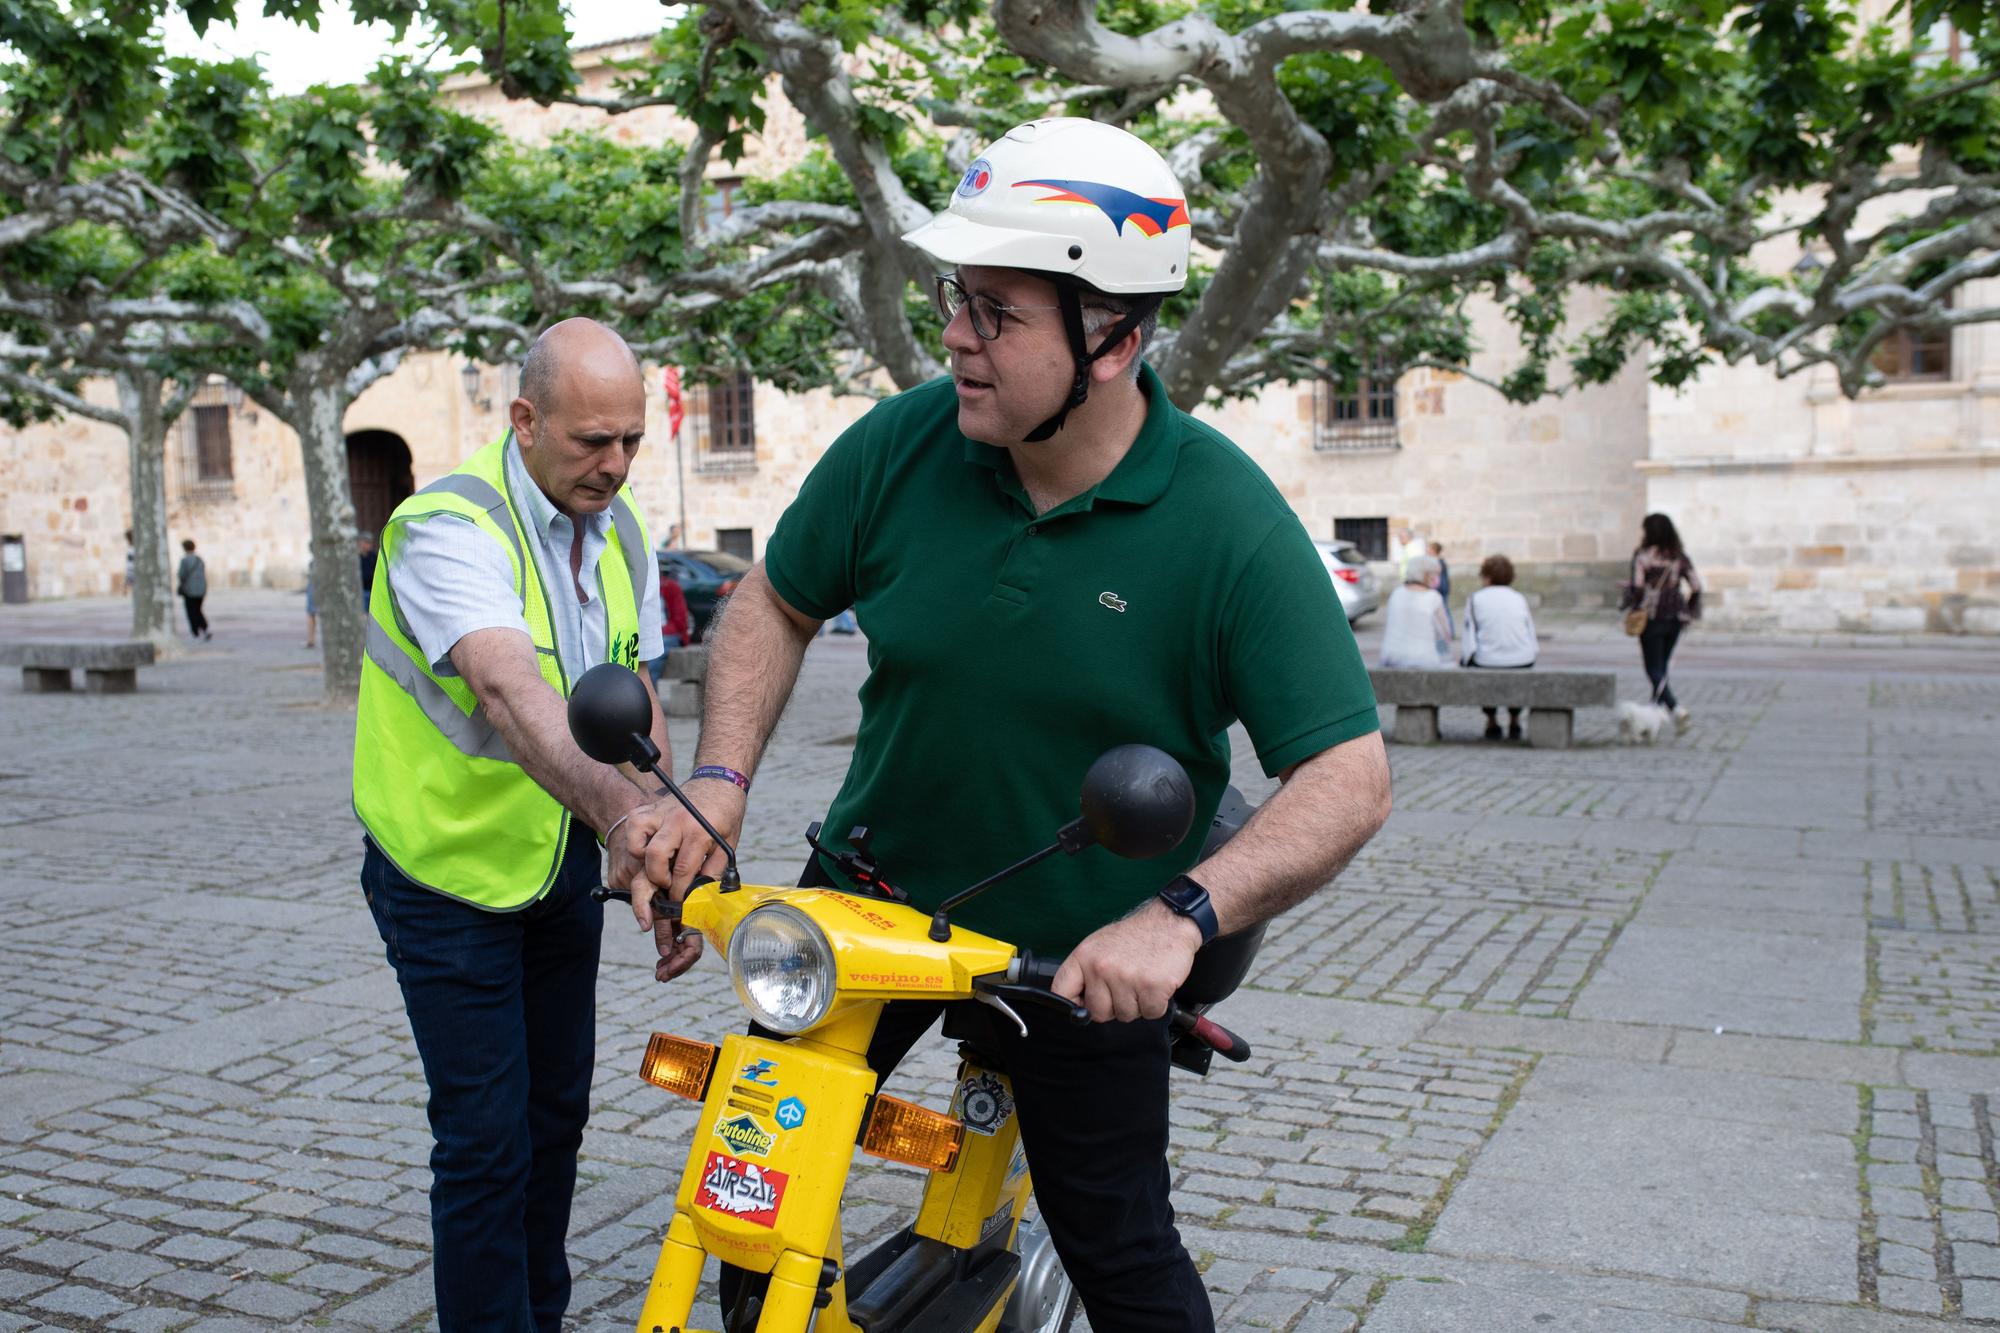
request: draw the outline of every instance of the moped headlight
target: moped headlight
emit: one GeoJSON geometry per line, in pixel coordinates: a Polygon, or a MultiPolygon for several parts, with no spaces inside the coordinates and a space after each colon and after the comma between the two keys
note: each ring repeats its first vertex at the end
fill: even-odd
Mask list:
{"type": "Polygon", "coordinates": [[[761,1025],[778,1033],[793,1034],[807,1030],[821,1021],[831,1004],[836,981],[833,951],[824,934],[805,913],[785,904],[768,904],[751,911],[736,929],[729,946],[730,975],[738,997],[761,1025]]]}

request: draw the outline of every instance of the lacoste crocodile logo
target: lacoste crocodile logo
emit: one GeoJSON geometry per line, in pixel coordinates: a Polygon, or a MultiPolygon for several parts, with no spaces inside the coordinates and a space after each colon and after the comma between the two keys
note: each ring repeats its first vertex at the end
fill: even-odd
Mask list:
{"type": "Polygon", "coordinates": [[[1099,595],[1098,602],[1102,605],[1117,612],[1123,613],[1127,608],[1128,604],[1125,600],[1119,598],[1114,592],[1106,591],[1099,595]]]}

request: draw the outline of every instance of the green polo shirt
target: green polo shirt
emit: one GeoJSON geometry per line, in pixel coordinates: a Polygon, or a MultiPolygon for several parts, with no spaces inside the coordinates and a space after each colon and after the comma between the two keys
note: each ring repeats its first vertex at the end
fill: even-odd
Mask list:
{"type": "Polygon", "coordinates": [[[1120,743],[1148,742],[1179,759],[1198,795],[1198,830],[1176,851],[1150,861],[1126,861],[1100,848],[1045,861],[965,905],[953,920],[1045,954],[1064,954],[1092,930],[1123,915],[1193,863],[1231,771],[1226,728],[1241,718],[1269,775],[1378,728],[1372,688],[1328,574],[1301,523],[1263,472],[1228,439],[1173,407],[1152,368],[1141,368],[1149,414],[1131,450],[1096,488],[1036,515],[1006,451],[962,436],[952,381],[938,380],[884,401],[839,437],[811,473],[769,540],[765,568],[779,596],[803,614],[825,620],[852,604],[867,638],[870,672],[861,689],[862,719],[849,771],[824,824],[828,844],[842,847],[851,828],[866,824],[882,872],[924,909],[1051,842],[1058,827],[1077,816],[1080,780],[1097,754],[1120,743]]]}

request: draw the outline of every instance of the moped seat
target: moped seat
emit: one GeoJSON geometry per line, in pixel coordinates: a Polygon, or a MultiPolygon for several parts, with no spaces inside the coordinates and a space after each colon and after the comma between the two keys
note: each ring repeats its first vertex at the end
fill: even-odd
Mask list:
{"type": "MultiPolygon", "coordinates": [[[[1188,976],[1174,995],[1177,1003],[1186,1008],[1206,1007],[1219,1002],[1239,986],[1247,974],[1264,937],[1267,923],[1260,923],[1241,931],[1214,939],[1199,951],[1188,976]]],[[[1226,788],[1205,838],[1199,859],[1206,860],[1241,829],[1256,809],[1233,784],[1226,788]]]]}
{"type": "Polygon", "coordinates": [[[1264,937],[1267,923],[1260,922],[1244,930],[1214,939],[1198,952],[1188,976],[1174,994],[1176,1002],[1184,1008],[1196,1008],[1214,1005],[1232,993],[1246,977],[1264,937]]]}

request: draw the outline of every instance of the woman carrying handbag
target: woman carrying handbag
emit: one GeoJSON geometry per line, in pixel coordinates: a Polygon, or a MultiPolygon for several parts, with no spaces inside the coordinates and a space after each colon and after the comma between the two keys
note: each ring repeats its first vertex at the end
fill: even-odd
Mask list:
{"type": "Polygon", "coordinates": [[[1671,711],[1677,730],[1684,732],[1692,722],[1688,709],[1679,706],[1668,682],[1668,664],[1684,624],[1700,617],[1701,585],[1672,522],[1665,514],[1653,513],[1643,519],[1641,543],[1633,554],[1631,579],[1623,587],[1624,626],[1627,633],[1639,637],[1645,671],[1653,687],[1653,701],[1671,711]]]}

